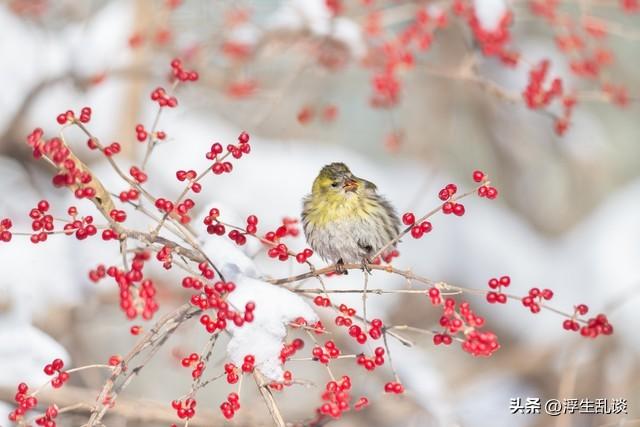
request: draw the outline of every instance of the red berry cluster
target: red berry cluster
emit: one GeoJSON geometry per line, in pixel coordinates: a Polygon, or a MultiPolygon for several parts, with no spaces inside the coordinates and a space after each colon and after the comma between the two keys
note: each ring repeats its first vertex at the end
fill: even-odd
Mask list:
{"type": "Polygon", "coordinates": [[[185,224],[189,223],[191,221],[191,217],[188,215],[189,211],[195,207],[195,203],[192,199],[188,198],[176,205],[172,202],[166,199],[162,198],[157,198],[154,204],[156,208],[163,212],[167,214],[172,212],[177,215],[178,215],[180,223],[185,224]]]}
{"type": "Polygon", "coordinates": [[[245,234],[244,234],[238,230],[234,229],[233,229],[228,233],[228,237],[238,245],[241,246],[245,244],[247,240],[245,234]]]}
{"type": "Polygon", "coordinates": [[[442,206],[442,210],[444,214],[449,214],[453,213],[457,216],[463,216],[465,212],[465,208],[462,204],[457,202],[447,201],[442,206]]]}
{"type": "MultiPolygon", "coordinates": [[[[246,139],[247,142],[241,143],[238,146],[230,144],[227,146],[227,150],[234,158],[239,159],[241,158],[243,154],[249,154],[251,150],[251,146],[248,142],[248,136],[246,139]]],[[[245,133],[247,136],[249,135],[245,133]]],[[[239,137],[239,141],[241,140],[239,137]]]]}
{"type": "Polygon", "coordinates": [[[242,366],[241,367],[242,372],[247,373],[252,373],[255,367],[255,358],[254,356],[249,354],[244,357],[242,366]]]}
{"type": "Polygon", "coordinates": [[[280,226],[275,231],[271,231],[265,234],[264,239],[270,242],[279,242],[281,238],[288,236],[295,237],[299,236],[300,230],[298,227],[298,219],[292,218],[284,217],[280,226]]]}
{"type": "Polygon", "coordinates": [[[18,406],[16,409],[9,413],[8,419],[13,422],[20,420],[26,413],[28,411],[36,406],[38,402],[37,398],[28,394],[29,388],[25,383],[20,383],[17,388],[17,391],[15,395],[14,399],[18,406]]]}
{"type": "Polygon", "coordinates": [[[222,145],[216,142],[211,147],[210,151],[205,154],[205,157],[210,160],[215,160],[215,163],[211,167],[214,174],[219,175],[225,173],[229,173],[233,170],[233,166],[229,161],[222,161],[230,154],[237,159],[241,158],[243,154],[247,154],[250,152],[251,148],[249,143],[250,137],[248,133],[243,131],[238,137],[239,146],[230,144],[227,147],[227,153],[223,156],[219,157],[223,151],[222,145]]]}
{"type": "Polygon", "coordinates": [[[497,197],[498,193],[497,189],[489,185],[488,176],[483,172],[479,170],[475,170],[472,176],[474,181],[478,183],[484,184],[478,188],[477,193],[480,197],[485,197],[491,200],[495,199],[497,197]]]}
{"type": "Polygon", "coordinates": [[[595,338],[600,335],[611,335],[613,332],[613,326],[608,321],[607,317],[603,314],[599,314],[595,317],[587,320],[585,325],[581,327],[579,323],[576,320],[579,315],[583,316],[587,314],[589,310],[587,305],[583,304],[580,304],[574,307],[574,313],[570,319],[563,320],[563,329],[571,331],[580,331],[581,336],[589,338],[595,338]]]}
{"type": "Polygon", "coordinates": [[[280,359],[282,363],[283,363],[288,359],[294,355],[298,351],[304,348],[304,341],[299,338],[295,338],[290,344],[284,343],[280,353],[280,359]]]}
{"type": "Polygon", "coordinates": [[[209,160],[217,160],[217,156],[223,153],[223,148],[221,144],[217,142],[213,143],[210,149],[205,155],[205,157],[209,160]]]}
{"type": "Polygon", "coordinates": [[[80,122],[84,123],[88,123],[90,121],[91,117],[92,111],[90,107],[83,107],[81,110],[80,119],[79,117],[80,122]]]}
{"type": "MultiPolygon", "coordinates": [[[[372,80],[372,84],[374,91],[373,95],[370,101],[371,106],[378,108],[388,108],[394,106],[399,102],[400,98],[401,83],[397,78],[393,70],[387,70],[375,75],[372,80]]],[[[401,60],[398,60],[398,64],[407,61],[407,57],[401,60]]]]}
{"type": "MultiPolygon", "coordinates": [[[[166,270],[171,269],[172,265],[172,248],[168,246],[165,245],[160,249],[156,255],[156,259],[161,262],[163,263],[163,268],[168,269],[166,270]]],[[[183,287],[184,285],[184,279],[183,281],[183,287]]]]}
{"type": "Polygon", "coordinates": [[[327,297],[323,297],[322,295],[318,295],[313,299],[313,303],[319,307],[327,307],[331,306],[331,300],[327,297]]]}
{"type": "Polygon", "coordinates": [[[99,282],[102,278],[106,277],[106,268],[104,265],[100,264],[94,269],[90,270],[88,275],[90,280],[95,283],[99,282]]]}
{"type": "Polygon", "coordinates": [[[178,104],[176,97],[168,95],[165,90],[165,89],[161,87],[157,87],[157,88],[153,90],[150,96],[151,100],[157,102],[160,108],[164,107],[175,108],[178,104]]]}
{"type": "Polygon", "coordinates": [[[291,371],[288,371],[288,370],[283,373],[283,377],[284,381],[280,382],[271,382],[269,385],[270,388],[274,390],[281,391],[283,390],[285,386],[291,386],[293,383],[293,377],[291,371]]]}
{"type": "Polygon", "coordinates": [[[70,157],[71,153],[60,138],[52,138],[48,140],[43,140],[43,131],[37,127],[27,138],[27,142],[33,149],[33,154],[34,158],[38,159],[45,156],[53,162],[58,168],[58,173],[51,179],[55,187],[69,186],[68,187],[76,186],[74,194],[77,198],[90,198],[94,197],[96,193],[94,189],[88,186],[92,179],[91,173],[85,171],[70,157]]]}
{"type": "Polygon", "coordinates": [[[211,208],[208,215],[204,218],[203,222],[207,227],[207,233],[211,234],[215,234],[220,236],[225,234],[226,230],[224,225],[219,222],[218,218],[220,215],[220,211],[216,208],[211,208]]]}
{"type": "Polygon", "coordinates": [[[437,288],[433,287],[428,290],[428,295],[433,305],[438,305],[442,304],[442,300],[440,291],[437,288]]]}
{"type": "MultiPolygon", "coordinates": [[[[489,29],[483,28],[474,9],[470,6],[467,11],[467,21],[469,26],[472,30],[476,40],[482,49],[484,55],[497,57],[506,65],[513,66],[517,65],[519,58],[519,54],[507,48],[506,46],[510,40],[510,33],[509,29],[512,22],[512,14],[510,10],[504,13],[501,18],[496,29],[489,29]]],[[[459,0],[457,4],[462,4],[459,0]]]]}
{"type": "Polygon", "coordinates": [[[193,379],[197,379],[201,376],[204,369],[204,362],[200,360],[200,356],[196,353],[191,353],[189,356],[185,357],[181,360],[181,365],[186,368],[192,368],[195,364],[195,368],[192,371],[192,375],[193,379]]]}
{"type": "Polygon", "coordinates": [[[305,248],[303,251],[296,254],[296,259],[298,263],[305,263],[309,257],[313,256],[313,251],[309,248],[305,248]]]}
{"type": "Polygon", "coordinates": [[[580,330],[580,334],[585,337],[591,338],[595,338],[600,335],[611,335],[613,332],[613,327],[608,321],[607,316],[603,314],[599,314],[595,317],[591,318],[587,321],[587,325],[582,327],[580,330]]]}
{"type": "Polygon", "coordinates": [[[383,325],[383,323],[381,319],[371,319],[371,326],[369,330],[369,335],[372,339],[376,340],[382,337],[383,325]]]}
{"type": "Polygon", "coordinates": [[[433,342],[437,345],[442,344],[447,345],[451,344],[454,336],[461,332],[465,337],[462,347],[464,350],[475,356],[489,356],[499,348],[497,338],[492,332],[481,332],[476,329],[483,327],[485,322],[484,318],[476,314],[472,311],[468,302],[462,302],[458,306],[453,298],[447,298],[443,299],[438,288],[432,288],[427,291],[433,305],[443,305],[443,312],[439,322],[444,331],[433,336],[433,342]]]}
{"type": "Polygon", "coordinates": [[[364,367],[368,371],[372,371],[376,369],[376,367],[383,365],[385,361],[384,357],[385,351],[383,347],[377,347],[374,351],[374,356],[369,358],[363,354],[359,354],[356,358],[356,363],[364,367]]]}
{"type": "Polygon", "coordinates": [[[367,406],[369,405],[369,399],[363,396],[358,399],[358,400],[354,405],[354,409],[357,411],[359,411],[363,409],[367,406]]]}
{"type": "MultiPolygon", "coordinates": [[[[205,279],[212,280],[215,275],[215,271],[211,268],[207,262],[202,262],[197,266],[201,274],[205,279]]],[[[235,289],[235,284],[229,282],[224,285],[226,291],[230,292],[235,289]]],[[[218,287],[222,285],[215,284],[214,287],[216,291],[218,291],[218,287]]]]}
{"type": "Polygon", "coordinates": [[[137,167],[136,166],[132,166],[129,171],[130,174],[135,181],[140,184],[146,182],[148,178],[148,175],[137,167]]]}
{"type": "Polygon", "coordinates": [[[36,208],[31,209],[29,215],[32,220],[32,229],[35,233],[31,235],[30,239],[32,243],[37,243],[46,241],[49,233],[53,231],[54,227],[54,220],[53,216],[47,213],[50,206],[46,200],[42,200],[38,203],[36,208]]]}
{"type": "Polygon", "coordinates": [[[440,190],[438,196],[442,201],[446,201],[450,199],[457,191],[457,186],[452,183],[448,183],[444,188],[440,190]]]}
{"type": "Polygon", "coordinates": [[[109,213],[110,218],[116,222],[117,222],[121,223],[125,221],[127,217],[126,213],[124,210],[112,209],[109,213]]]}
{"type": "Polygon", "coordinates": [[[192,218],[187,214],[195,207],[195,203],[192,199],[188,198],[176,205],[174,212],[179,216],[179,220],[181,224],[186,224],[190,222],[192,218]]]}
{"type": "Polygon", "coordinates": [[[479,187],[477,192],[480,197],[485,197],[491,200],[495,199],[497,197],[498,193],[498,192],[496,188],[491,186],[484,185],[480,187],[479,187]]]}
{"type": "Polygon", "coordinates": [[[183,419],[189,419],[195,416],[196,399],[191,398],[187,398],[184,402],[176,400],[172,401],[171,406],[176,412],[178,418],[183,419]]]}
{"type": "Polygon", "coordinates": [[[180,182],[187,180],[189,181],[189,188],[195,193],[199,193],[202,188],[201,184],[195,181],[197,177],[197,173],[193,170],[183,171],[185,170],[180,170],[175,173],[177,178],[180,182]]]}
{"type": "Polygon", "coordinates": [[[475,356],[486,357],[490,357],[500,346],[497,340],[497,336],[491,332],[481,332],[477,330],[474,330],[467,334],[465,340],[462,345],[463,350],[475,356]]]}
{"type": "Polygon", "coordinates": [[[0,222],[0,241],[7,242],[11,241],[12,237],[10,230],[12,226],[12,221],[8,218],[3,218],[0,222]]]}
{"type": "Polygon", "coordinates": [[[338,308],[339,311],[343,314],[347,316],[351,317],[355,316],[356,312],[357,311],[353,308],[349,307],[345,304],[340,304],[338,308]]]}
{"type": "Polygon", "coordinates": [[[457,333],[463,330],[464,326],[473,327],[482,327],[484,323],[484,319],[480,316],[477,315],[471,310],[468,302],[461,303],[456,312],[456,301],[452,298],[446,298],[444,302],[444,307],[443,314],[440,319],[440,325],[448,331],[448,333],[455,335],[457,333]]]}
{"type": "Polygon", "coordinates": [[[270,248],[267,252],[268,256],[272,258],[277,258],[281,261],[287,261],[289,257],[289,253],[288,248],[284,243],[280,243],[275,246],[270,248]]]}
{"type": "Polygon", "coordinates": [[[55,419],[58,414],[58,408],[55,404],[48,407],[43,415],[39,417],[35,420],[36,425],[40,426],[49,427],[56,427],[55,419]]]}
{"type": "Polygon", "coordinates": [[[312,353],[313,359],[325,365],[329,363],[330,359],[335,359],[341,354],[340,350],[336,345],[334,341],[328,340],[324,345],[324,347],[317,345],[313,347],[312,353]]]}
{"type": "Polygon", "coordinates": [[[177,179],[182,182],[186,180],[193,180],[196,178],[197,174],[194,170],[190,170],[186,171],[182,170],[177,170],[176,175],[177,179]]]}
{"type": "Polygon", "coordinates": [[[181,281],[182,285],[185,289],[191,289],[198,290],[202,289],[204,285],[202,281],[201,281],[197,278],[189,276],[183,278],[182,283],[181,281]]]}
{"type": "Polygon", "coordinates": [[[522,299],[522,304],[530,309],[531,313],[535,314],[541,311],[541,305],[544,300],[548,300],[552,299],[553,295],[553,291],[549,289],[545,289],[541,290],[538,288],[534,287],[529,290],[528,295],[522,299]]]}
{"type": "MultiPolygon", "coordinates": [[[[145,320],[151,319],[159,307],[155,299],[156,291],[155,284],[149,279],[145,279],[142,272],[145,262],[150,259],[150,254],[144,250],[136,253],[131,263],[131,269],[127,271],[121,270],[115,266],[111,266],[106,269],[106,275],[114,279],[119,288],[120,307],[124,312],[128,319],[135,319],[140,313],[145,320]],[[138,282],[138,289],[135,288],[138,282]]],[[[89,276],[91,280],[97,281],[104,277],[104,266],[99,266],[96,270],[92,271],[89,276]]]]}
{"type": "MultiPolygon", "coordinates": [[[[339,315],[335,317],[335,323],[337,326],[341,326],[350,327],[353,323],[353,322],[351,318],[339,315]]],[[[324,306],[322,303],[321,304],[317,304],[317,305],[324,306]]],[[[328,301],[327,306],[331,305],[328,301]]]]}
{"type": "MultiPolygon", "coordinates": [[[[414,20],[408,25],[396,36],[383,42],[379,48],[374,52],[375,56],[382,56],[382,62],[376,71],[372,80],[373,92],[370,102],[373,107],[380,108],[389,108],[394,106],[399,102],[402,87],[402,83],[398,78],[398,72],[404,69],[413,67],[415,63],[415,56],[429,49],[431,45],[434,33],[437,29],[447,27],[447,16],[445,12],[432,17],[425,6],[417,10],[414,20]]],[[[365,25],[367,33],[371,35],[378,35],[382,33],[380,23],[379,14],[373,12],[368,15],[368,21],[365,25]]]]}
{"type": "Polygon", "coordinates": [[[348,332],[349,336],[350,336],[356,340],[359,344],[364,344],[367,340],[367,336],[360,326],[356,325],[351,325],[349,328],[348,332]]]}
{"type": "Polygon", "coordinates": [[[561,136],[565,133],[568,128],[573,111],[574,108],[578,100],[573,96],[570,95],[563,97],[562,101],[563,109],[563,113],[562,117],[557,118],[554,124],[554,127],[557,134],[561,136]]]}
{"type": "MultiPolygon", "coordinates": [[[[397,249],[393,249],[382,256],[382,261],[383,261],[388,264],[389,262],[390,264],[393,259],[394,258],[399,257],[400,253],[397,249]]],[[[372,262],[373,264],[380,265],[381,261],[380,257],[376,257],[372,262]]],[[[424,227],[427,227],[426,223],[424,227]]]]}
{"type": "Polygon", "coordinates": [[[103,148],[103,154],[108,157],[110,157],[121,152],[121,144],[117,142],[112,142],[112,143],[103,148]]]}
{"type": "Polygon", "coordinates": [[[145,142],[148,136],[148,133],[145,128],[143,124],[137,124],[135,128],[136,134],[136,139],[140,142],[145,142]]]}
{"type": "MultiPolygon", "coordinates": [[[[72,123],[76,120],[74,112],[72,110],[68,110],[64,113],[62,113],[57,116],[56,120],[58,124],[63,125],[68,123],[72,123]]],[[[88,123],[91,118],[92,111],[90,107],[83,107],[80,114],[79,121],[82,123],[88,123]]]]}
{"type": "Polygon", "coordinates": [[[216,161],[212,166],[211,168],[214,174],[219,175],[232,172],[233,168],[233,166],[230,162],[226,161],[224,162],[216,160],[216,161]]]}
{"type": "Polygon", "coordinates": [[[433,341],[434,345],[441,345],[441,344],[445,345],[449,345],[451,344],[453,339],[452,338],[449,334],[445,333],[435,333],[433,337],[433,341]]]}
{"type": "Polygon", "coordinates": [[[245,322],[249,323],[253,321],[255,317],[255,303],[251,302],[247,302],[245,306],[245,312],[243,313],[233,311],[230,306],[224,299],[225,295],[235,290],[235,284],[231,282],[225,282],[219,281],[212,286],[208,284],[204,286],[204,292],[193,295],[190,300],[192,305],[197,306],[203,310],[212,309],[216,312],[213,317],[205,313],[200,318],[200,322],[210,334],[218,330],[224,330],[227,326],[227,320],[240,328],[245,322]]]}
{"type": "Polygon", "coordinates": [[[93,235],[97,234],[97,228],[93,224],[93,217],[89,215],[78,219],[77,214],[77,208],[73,206],[68,208],[67,213],[71,216],[72,220],[64,226],[64,230],[66,235],[71,235],[75,233],[76,238],[79,240],[83,240],[93,235]]]}
{"type": "Polygon", "coordinates": [[[408,226],[412,226],[411,231],[411,236],[416,239],[422,238],[424,234],[429,233],[432,229],[432,224],[428,221],[424,221],[419,224],[414,225],[416,221],[415,215],[411,212],[406,212],[402,217],[402,222],[408,226]]]}
{"type": "Polygon", "coordinates": [[[108,229],[103,230],[102,235],[103,236],[101,236],[104,241],[115,240],[119,239],[119,236],[117,232],[113,230],[108,228],[108,229]]]}
{"type": "Polygon", "coordinates": [[[233,363],[226,363],[224,367],[227,382],[230,384],[234,384],[238,382],[239,378],[238,373],[237,375],[238,369],[233,363]]]}
{"type": "Polygon", "coordinates": [[[493,278],[488,281],[488,286],[492,289],[498,290],[496,291],[489,291],[486,296],[487,301],[492,304],[495,303],[506,304],[507,300],[507,296],[503,293],[501,291],[503,287],[508,287],[510,284],[510,280],[511,280],[509,276],[503,276],[498,279],[497,278],[493,278]]]}
{"type": "Polygon", "coordinates": [[[322,395],[322,400],[325,402],[318,409],[318,414],[321,415],[330,416],[336,419],[341,417],[342,413],[348,411],[350,407],[351,395],[350,397],[351,382],[349,376],[344,376],[338,381],[331,381],[327,383],[326,388],[322,395]]]}
{"type": "Polygon", "coordinates": [[[64,362],[58,358],[53,360],[50,364],[45,365],[43,370],[46,375],[51,376],[58,375],[50,381],[53,388],[60,388],[69,378],[69,374],[62,370],[64,366],[64,362]]]}
{"type": "Polygon", "coordinates": [[[460,203],[454,201],[453,197],[457,191],[457,186],[452,183],[446,185],[443,189],[441,189],[438,195],[441,200],[446,202],[442,206],[442,210],[444,214],[449,214],[453,213],[457,216],[462,216],[465,212],[465,207],[460,203]]]}
{"type": "Polygon", "coordinates": [[[156,208],[163,212],[168,213],[174,210],[174,206],[173,202],[163,198],[157,198],[154,204],[156,208]]]}
{"type": "Polygon", "coordinates": [[[235,412],[240,409],[239,398],[238,394],[234,392],[228,394],[227,400],[220,405],[221,412],[226,419],[230,419],[234,417],[235,412]]]}
{"type": "Polygon", "coordinates": [[[330,122],[335,120],[338,114],[338,108],[334,105],[327,105],[322,108],[320,112],[317,112],[313,106],[304,106],[298,111],[297,116],[297,120],[300,124],[305,125],[311,122],[318,114],[324,122],[330,122]]]}
{"type": "Polygon", "coordinates": [[[550,64],[549,60],[544,60],[529,72],[529,82],[523,93],[524,98],[527,106],[532,109],[538,109],[549,105],[553,99],[561,97],[563,92],[562,81],[558,78],[553,79],[549,88],[547,90],[543,87],[549,68],[550,64]]]}
{"type": "Polygon", "coordinates": [[[574,313],[572,317],[563,321],[563,327],[565,330],[578,331],[580,328],[580,326],[576,319],[579,315],[583,316],[587,314],[589,310],[587,305],[583,304],[580,304],[574,307],[574,313]]]}
{"type": "Polygon", "coordinates": [[[387,382],[384,386],[384,390],[386,393],[401,394],[404,392],[404,388],[402,384],[398,382],[394,381],[392,382],[387,382]]]}
{"type": "Polygon", "coordinates": [[[172,60],[171,64],[172,72],[173,76],[178,80],[182,82],[193,81],[197,81],[199,77],[198,73],[195,71],[189,71],[184,69],[182,62],[180,59],[177,58],[172,60]]]}
{"type": "Polygon", "coordinates": [[[64,125],[64,124],[73,122],[75,119],[75,115],[73,111],[72,110],[68,110],[64,113],[62,113],[57,116],[56,120],[60,125],[64,125]]]}
{"type": "Polygon", "coordinates": [[[139,196],[139,192],[137,189],[131,188],[131,189],[124,191],[120,192],[118,197],[120,201],[125,202],[138,200],[139,196]]]}

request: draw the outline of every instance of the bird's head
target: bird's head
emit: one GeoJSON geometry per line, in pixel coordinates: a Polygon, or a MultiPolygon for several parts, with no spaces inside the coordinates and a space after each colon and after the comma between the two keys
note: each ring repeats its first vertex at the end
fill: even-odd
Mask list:
{"type": "Polygon", "coordinates": [[[323,167],[314,182],[312,192],[313,195],[338,196],[346,197],[351,194],[358,194],[364,190],[364,182],[362,179],[355,177],[344,163],[332,163],[323,167]]]}

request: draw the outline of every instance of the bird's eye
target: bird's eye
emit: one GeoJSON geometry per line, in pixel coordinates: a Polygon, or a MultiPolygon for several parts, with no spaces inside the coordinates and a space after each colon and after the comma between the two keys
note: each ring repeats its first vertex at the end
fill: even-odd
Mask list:
{"type": "Polygon", "coordinates": [[[334,182],[330,185],[335,188],[339,186],[339,183],[338,182],[334,182]]]}

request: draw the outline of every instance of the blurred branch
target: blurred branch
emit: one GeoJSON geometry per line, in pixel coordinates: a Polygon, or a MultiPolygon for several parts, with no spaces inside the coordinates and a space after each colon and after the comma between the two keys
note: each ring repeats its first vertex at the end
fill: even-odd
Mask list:
{"type": "MultiPolygon", "coordinates": [[[[81,89],[85,90],[95,83],[95,76],[81,76],[70,70],[57,76],[42,80],[36,84],[26,93],[12,118],[8,121],[9,125],[0,137],[0,142],[5,141],[10,141],[23,138],[22,132],[24,119],[31,107],[46,90],[56,85],[63,83],[70,82],[81,89]]],[[[143,78],[151,74],[142,67],[128,67],[126,68],[116,69],[109,71],[109,77],[122,78],[130,78],[134,79],[143,78]]]]}
{"type": "MultiPolygon", "coordinates": [[[[96,405],[94,400],[95,390],[74,386],[66,385],[60,389],[43,389],[38,396],[39,403],[44,406],[56,404],[60,408],[60,412],[68,412],[80,414],[88,414],[95,410],[96,405]]],[[[144,399],[138,399],[120,398],[117,404],[110,409],[110,414],[123,417],[130,421],[174,423],[176,419],[175,412],[168,404],[144,399]]],[[[216,412],[204,408],[200,408],[197,415],[190,420],[190,426],[212,426],[212,420],[220,418],[216,412]]],[[[0,387],[0,400],[11,402],[15,394],[15,388],[0,387]]]]}
{"type": "Polygon", "coordinates": [[[265,402],[273,420],[276,426],[281,427],[285,427],[285,423],[281,413],[273,396],[263,375],[260,371],[256,369],[253,374],[256,383],[258,387],[259,391],[263,398],[265,402]]]}

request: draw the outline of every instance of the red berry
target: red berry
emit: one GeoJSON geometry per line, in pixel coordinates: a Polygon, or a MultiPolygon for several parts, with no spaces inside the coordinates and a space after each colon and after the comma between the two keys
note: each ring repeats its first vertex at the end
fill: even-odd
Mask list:
{"type": "Polygon", "coordinates": [[[406,225],[413,225],[415,222],[415,216],[413,213],[409,212],[408,212],[404,214],[402,218],[402,222],[406,225]]]}

